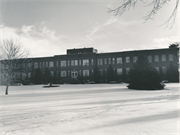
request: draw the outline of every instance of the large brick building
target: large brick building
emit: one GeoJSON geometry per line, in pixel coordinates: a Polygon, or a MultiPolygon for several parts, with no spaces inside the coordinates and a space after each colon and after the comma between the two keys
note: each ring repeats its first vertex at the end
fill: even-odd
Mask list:
{"type": "MultiPolygon", "coordinates": [[[[179,48],[167,48],[163,49],[143,50],[126,51],[120,52],[102,53],[98,53],[97,49],[91,48],[81,48],[79,49],[68,49],[66,55],[56,55],[51,57],[47,57],[29,58],[29,62],[22,65],[21,67],[26,65],[32,70],[28,70],[28,72],[24,72],[18,76],[21,78],[25,78],[27,79],[32,77],[33,73],[36,69],[40,69],[43,73],[47,67],[48,68],[53,78],[53,82],[59,83],[63,78],[77,78],[83,82],[93,81],[93,75],[95,64],[98,68],[100,73],[100,82],[107,82],[107,68],[111,65],[114,70],[114,80],[118,82],[127,81],[127,74],[133,63],[137,60],[139,56],[145,56],[148,60],[152,67],[155,67],[157,71],[161,74],[163,80],[167,79],[166,73],[168,68],[170,64],[174,66],[174,70],[176,70],[176,76],[179,76],[178,70],[179,66],[179,48]]],[[[1,76],[1,84],[5,84],[4,80],[5,74],[1,76]]],[[[20,64],[14,64],[17,68],[20,67],[20,64]]],[[[1,62],[1,66],[3,66],[2,61],[1,62]]]]}
{"type": "Polygon", "coordinates": [[[34,69],[39,68],[42,72],[47,68],[49,69],[53,77],[57,77],[56,78],[57,83],[60,79],[65,78],[72,78],[83,77],[84,82],[91,81],[92,79],[94,66],[97,65],[99,69],[100,73],[102,77],[102,82],[107,82],[107,78],[106,78],[108,66],[111,65],[115,71],[116,81],[125,81],[126,77],[127,74],[132,65],[138,58],[138,57],[142,55],[146,57],[149,61],[151,65],[152,66],[156,68],[158,72],[162,74],[166,74],[168,66],[169,66],[171,62],[175,67],[177,70],[179,66],[179,48],[167,48],[163,49],[143,50],[126,51],[120,52],[102,53],[98,53],[97,49],[91,48],[82,48],[78,49],[68,49],[66,55],[56,55],[52,57],[47,57],[33,58],[32,61],[33,67],[34,69]]]}

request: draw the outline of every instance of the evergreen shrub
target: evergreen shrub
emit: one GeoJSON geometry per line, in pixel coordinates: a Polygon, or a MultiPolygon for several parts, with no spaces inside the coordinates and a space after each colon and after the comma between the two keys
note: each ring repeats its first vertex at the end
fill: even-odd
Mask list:
{"type": "Polygon", "coordinates": [[[129,81],[129,85],[127,87],[130,89],[147,90],[155,90],[164,89],[165,85],[163,84],[160,76],[156,69],[152,67],[151,66],[147,59],[143,56],[140,56],[137,61],[132,66],[128,74],[129,81]]]}

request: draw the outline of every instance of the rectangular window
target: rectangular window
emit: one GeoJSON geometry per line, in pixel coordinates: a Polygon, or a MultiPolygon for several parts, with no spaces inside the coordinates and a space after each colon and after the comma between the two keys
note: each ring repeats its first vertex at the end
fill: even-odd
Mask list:
{"type": "Polygon", "coordinates": [[[134,56],[133,59],[134,64],[137,60],[138,59],[137,56],[134,56]]]}
{"type": "Polygon", "coordinates": [[[83,66],[89,66],[89,60],[88,59],[84,59],[83,62],[83,66]]]}
{"type": "Polygon", "coordinates": [[[91,65],[94,65],[94,61],[95,60],[91,59],[91,65]]]}
{"type": "Polygon", "coordinates": [[[166,67],[162,67],[162,73],[165,74],[166,74],[167,70],[167,68],[166,67]]]}
{"type": "Polygon", "coordinates": [[[173,61],[173,54],[169,54],[169,61],[173,61]]]}
{"type": "Polygon", "coordinates": [[[48,62],[46,62],[46,67],[48,67],[48,62]]]}
{"type": "Polygon", "coordinates": [[[74,60],[71,60],[71,66],[74,66],[74,60]]]}
{"type": "Polygon", "coordinates": [[[43,69],[45,67],[45,63],[43,61],[43,69]]]}
{"type": "Polygon", "coordinates": [[[57,60],[56,62],[56,67],[60,66],[59,65],[59,62],[57,60]]]}
{"type": "Polygon", "coordinates": [[[107,64],[107,59],[105,57],[104,62],[104,64],[107,64]]]}
{"type": "Polygon", "coordinates": [[[81,65],[81,60],[79,60],[79,65],[81,65]]]}
{"type": "Polygon", "coordinates": [[[102,60],[103,59],[98,59],[98,65],[103,65],[102,60]]]}
{"type": "Polygon", "coordinates": [[[126,68],[126,74],[128,74],[130,70],[130,68],[126,68]]]}
{"type": "Polygon", "coordinates": [[[83,70],[83,76],[89,76],[89,70],[83,70]]]}
{"type": "Polygon", "coordinates": [[[126,63],[130,63],[130,57],[126,57],[126,63]]]}
{"type": "Polygon", "coordinates": [[[54,71],[50,71],[52,77],[54,77],[54,71]]]}
{"type": "Polygon", "coordinates": [[[66,61],[61,61],[61,67],[66,67],[66,61]]]}
{"type": "Polygon", "coordinates": [[[111,58],[108,58],[108,63],[111,64],[111,58]]]}
{"type": "Polygon", "coordinates": [[[66,77],[67,75],[66,76],[66,71],[61,71],[61,77],[66,77]]]}
{"type": "Polygon", "coordinates": [[[28,78],[32,77],[31,76],[31,72],[28,72],[28,78]]]}
{"type": "Polygon", "coordinates": [[[149,54],[148,59],[149,63],[153,62],[152,61],[152,56],[150,55],[149,54]]]}
{"type": "Polygon", "coordinates": [[[122,64],[122,57],[118,57],[117,60],[117,64],[122,64]]]}
{"type": "Polygon", "coordinates": [[[115,58],[112,58],[112,64],[115,64],[115,58]]]}
{"type": "Polygon", "coordinates": [[[56,77],[59,77],[59,73],[60,72],[56,71],[56,77]]]}
{"type": "Polygon", "coordinates": [[[162,61],[166,61],[166,55],[162,55],[161,58],[162,61]]]}
{"type": "Polygon", "coordinates": [[[23,68],[25,68],[25,63],[23,63],[23,68]]]}
{"type": "Polygon", "coordinates": [[[41,61],[39,64],[39,68],[41,68],[41,61]]]}
{"type": "Polygon", "coordinates": [[[103,75],[103,69],[99,69],[100,76],[101,75],[103,75]]]}
{"type": "Polygon", "coordinates": [[[49,62],[49,67],[52,67],[50,68],[54,67],[54,62],[52,61],[49,62]]]}
{"type": "Polygon", "coordinates": [[[26,73],[22,73],[22,78],[25,79],[26,77],[26,73]]]}
{"type": "Polygon", "coordinates": [[[155,67],[155,68],[159,74],[159,67],[155,67]]]}
{"type": "Polygon", "coordinates": [[[157,55],[155,55],[155,62],[158,62],[159,60],[159,56],[157,55]]]}
{"type": "Polygon", "coordinates": [[[38,68],[38,62],[34,62],[34,68],[38,68]]]}
{"type": "Polygon", "coordinates": [[[117,71],[117,75],[122,75],[122,68],[118,68],[117,71]]]}
{"type": "Polygon", "coordinates": [[[75,66],[78,66],[78,60],[75,60],[75,66]]]}

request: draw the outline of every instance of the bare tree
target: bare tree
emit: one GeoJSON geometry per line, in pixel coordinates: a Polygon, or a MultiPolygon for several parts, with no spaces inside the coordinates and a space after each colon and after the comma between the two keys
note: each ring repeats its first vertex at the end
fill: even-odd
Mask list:
{"type": "Polygon", "coordinates": [[[107,12],[111,13],[112,11],[116,17],[117,15],[121,16],[125,12],[130,10],[130,9],[135,7],[138,2],[143,2],[145,6],[150,6],[152,9],[147,13],[148,14],[144,16],[143,19],[145,22],[149,20],[153,20],[158,11],[164,6],[169,3],[169,4],[172,3],[175,5],[171,14],[168,18],[163,24],[163,25],[167,25],[165,26],[171,28],[173,25],[175,21],[176,15],[178,11],[179,0],[123,0],[123,4],[122,4],[118,7],[114,9],[110,9],[109,7],[107,12]]]}
{"type": "Polygon", "coordinates": [[[5,95],[8,95],[8,89],[11,82],[17,80],[18,78],[22,78],[22,74],[26,72],[29,66],[29,64],[26,64],[29,62],[29,58],[28,60],[27,57],[29,53],[21,44],[18,40],[8,39],[9,40],[5,40],[1,42],[0,43],[0,56],[1,72],[0,70],[1,78],[1,83],[3,83],[7,86],[6,87],[5,95]]]}

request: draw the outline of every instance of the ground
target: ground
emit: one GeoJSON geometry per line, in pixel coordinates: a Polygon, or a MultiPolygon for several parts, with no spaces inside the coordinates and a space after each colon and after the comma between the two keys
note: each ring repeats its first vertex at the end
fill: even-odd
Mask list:
{"type": "Polygon", "coordinates": [[[167,84],[164,90],[151,91],[141,90],[131,90],[127,88],[127,84],[95,84],[73,85],[62,85],[59,87],[47,88],[43,88],[42,85],[22,86],[9,86],[9,95],[5,97],[5,87],[0,85],[0,115],[1,113],[0,124],[1,135],[179,135],[180,132],[179,127],[179,93],[180,83],[170,83],[172,84],[167,84]]]}

